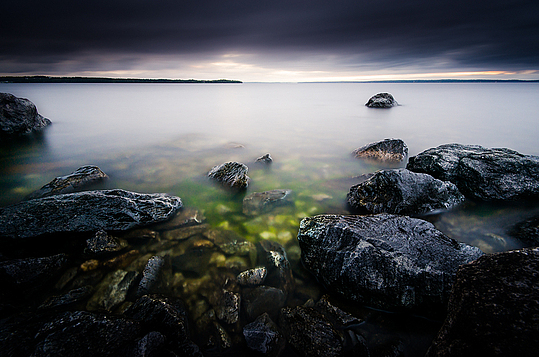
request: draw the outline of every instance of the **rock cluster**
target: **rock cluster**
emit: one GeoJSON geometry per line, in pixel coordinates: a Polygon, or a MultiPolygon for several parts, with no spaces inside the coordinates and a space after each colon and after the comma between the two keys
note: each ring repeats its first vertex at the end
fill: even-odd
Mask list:
{"type": "Polygon", "coordinates": [[[7,93],[0,93],[0,136],[15,136],[27,134],[40,130],[51,123],[50,119],[45,118],[39,114],[35,105],[30,101],[28,99],[15,97],[14,95],[7,93]]]}

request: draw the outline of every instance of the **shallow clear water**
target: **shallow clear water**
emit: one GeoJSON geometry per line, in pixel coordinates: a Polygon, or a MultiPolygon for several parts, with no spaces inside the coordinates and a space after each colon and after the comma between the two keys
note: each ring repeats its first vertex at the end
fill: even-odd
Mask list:
{"type": "MultiPolygon", "coordinates": [[[[41,135],[23,142],[0,144],[0,207],[17,202],[55,177],[65,175],[83,165],[96,164],[111,178],[99,188],[119,188],[141,192],[165,192],[181,197],[185,206],[203,211],[210,226],[233,230],[252,243],[265,239],[277,241],[286,248],[293,265],[299,261],[299,249],[295,238],[301,217],[324,213],[348,213],[344,201],[349,188],[357,181],[357,176],[383,168],[355,160],[349,155],[353,150],[368,143],[386,138],[401,138],[408,144],[410,157],[432,147],[447,143],[477,144],[487,147],[507,147],[525,154],[539,155],[537,114],[539,110],[539,85],[532,83],[438,83],[238,84],[0,84],[0,91],[27,98],[36,104],[39,112],[54,122],[41,135]],[[229,161],[240,161],[249,166],[250,185],[246,193],[282,188],[294,190],[294,203],[253,219],[242,214],[242,196],[233,195],[207,182],[205,175],[214,166],[229,161]],[[366,108],[364,104],[370,96],[382,91],[393,93],[400,106],[385,110],[366,108]],[[253,164],[256,158],[270,152],[274,162],[269,168],[253,164]]],[[[455,211],[428,217],[438,228],[453,238],[479,247],[487,253],[518,248],[524,246],[506,234],[506,228],[538,211],[536,205],[468,205],[455,211]]],[[[424,332],[418,332],[417,340],[425,337],[424,332]]],[[[396,330],[406,332],[406,323],[396,330]]],[[[385,319],[377,315],[373,320],[385,319]]]]}

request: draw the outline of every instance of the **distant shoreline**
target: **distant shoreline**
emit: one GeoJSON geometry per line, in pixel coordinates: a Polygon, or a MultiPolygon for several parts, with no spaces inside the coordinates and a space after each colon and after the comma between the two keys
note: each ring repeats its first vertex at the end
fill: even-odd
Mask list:
{"type": "Polygon", "coordinates": [[[0,76],[0,82],[7,83],[243,83],[242,81],[236,80],[221,79],[213,80],[178,79],[149,79],[127,78],[90,77],[61,77],[39,76],[0,76]]]}
{"type": "Polygon", "coordinates": [[[500,79],[441,79],[437,80],[384,80],[362,81],[332,81],[324,82],[326,81],[310,82],[297,82],[302,83],[494,83],[498,82],[505,83],[534,83],[539,82],[539,80],[530,80],[508,79],[504,80],[500,79]]]}

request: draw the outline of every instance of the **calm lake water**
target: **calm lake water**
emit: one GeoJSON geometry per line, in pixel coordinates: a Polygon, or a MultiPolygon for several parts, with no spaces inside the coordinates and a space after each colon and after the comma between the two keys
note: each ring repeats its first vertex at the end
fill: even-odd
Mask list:
{"type": "MultiPolygon", "coordinates": [[[[352,159],[350,152],[370,142],[399,137],[406,142],[411,156],[429,148],[448,143],[476,144],[488,147],[507,147],[525,154],[539,155],[539,121],[539,84],[533,83],[439,83],[237,84],[0,84],[0,91],[29,99],[36,104],[39,112],[53,122],[37,139],[15,144],[0,143],[0,207],[14,203],[58,176],[66,175],[83,165],[96,164],[111,178],[99,188],[119,188],[140,192],[165,192],[181,197],[185,207],[193,207],[203,212],[210,226],[235,231],[253,243],[266,238],[281,243],[287,250],[290,260],[298,262],[300,253],[295,238],[301,217],[324,213],[348,213],[344,200],[349,188],[358,180],[353,178],[383,168],[352,159]],[[250,185],[246,193],[282,188],[294,190],[294,204],[258,217],[247,217],[242,214],[242,198],[230,194],[208,182],[204,176],[214,166],[228,161],[240,161],[249,166],[250,185]],[[377,92],[391,92],[401,106],[385,110],[366,108],[364,103],[377,92]],[[269,167],[256,166],[254,160],[269,152],[275,162],[269,167]]],[[[456,239],[479,247],[487,253],[523,247],[521,243],[508,236],[505,231],[513,224],[537,212],[537,206],[510,205],[506,206],[468,205],[455,211],[427,218],[448,235],[456,239]]],[[[410,320],[401,323],[405,332],[410,320]]]]}

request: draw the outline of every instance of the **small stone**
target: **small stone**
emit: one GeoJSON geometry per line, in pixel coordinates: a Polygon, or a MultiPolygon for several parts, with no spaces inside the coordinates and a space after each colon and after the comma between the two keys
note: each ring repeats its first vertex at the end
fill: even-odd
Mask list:
{"type": "Polygon", "coordinates": [[[241,273],[237,276],[237,280],[240,285],[249,286],[255,286],[262,285],[266,278],[267,274],[267,270],[264,266],[248,270],[241,273]]]}
{"type": "Polygon", "coordinates": [[[100,230],[91,238],[86,241],[87,243],[86,251],[90,253],[97,254],[105,254],[110,253],[117,252],[127,247],[127,243],[125,240],[114,237],[107,234],[104,230],[100,230]]]}

